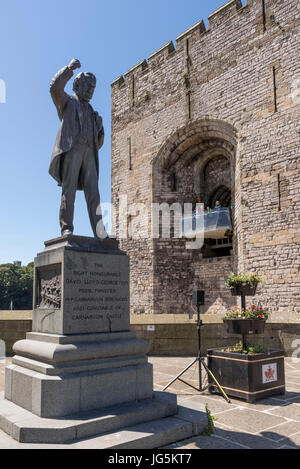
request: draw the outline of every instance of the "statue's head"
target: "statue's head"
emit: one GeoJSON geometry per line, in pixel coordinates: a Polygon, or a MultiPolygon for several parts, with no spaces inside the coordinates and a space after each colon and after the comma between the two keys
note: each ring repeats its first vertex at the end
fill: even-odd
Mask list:
{"type": "Polygon", "coordinates": [[[84,72],[80,72],[75,78],[73,84],[73,90],[78,97],[83,100],[87,102],[89,102],[92,98],[96,85],[96,77],[92,73],[84,72]]]}

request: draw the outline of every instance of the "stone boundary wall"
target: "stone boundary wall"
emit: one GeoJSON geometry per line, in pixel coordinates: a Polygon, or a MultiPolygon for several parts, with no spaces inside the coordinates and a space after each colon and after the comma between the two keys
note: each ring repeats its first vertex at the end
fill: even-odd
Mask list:
{"type": "MultiPolygon", "coordinates": [[[[146,340],[150,345],[149,355],[186,356],[197,356],[197,323],[190,323],[156,324],[154,330],[148,330],[150,326],[146,324],[132,324],[131,329],[136,333],[137,337],[146,340]]],[[[285,356],[291,356],[297,347],[300,349],[300,323],[289,323],[285,324],[279,323],[266,323],[265,331],[264,335],[247,336],[250,343],[263,344],[271,348],[284,350],[285,356]],[[292,344],[295,339],[298,339],[298,344],[294,349],[292,344]]],[[[232,346],[241,340],[241,336],[227,334],[223,324],[215,323],[204,323],[201,329],[201,351],[204,355],[209,348],[232,346]]],[[[152,329],[154,325],[150,325],[152,329]]]]}
{"type": "Polygon", "coordinates": [[[10,356],[13,355],[13,349],[12,351],[13,344],[17,341],[25,338],[27,332],[30,332],[32,329],[32,311],[0,311],[0,340],[5,341],[6,351],[6,356],[10,356]]]}
{"type": "MultiPolygon", "coordinates": [[[[150,345],[149,355],[192,356],[197,354],[197,334],[196,315],[191,319],[186,315],[140,315],[140,319],[135,315],[131,315],[131,330],[135,332],[138,338],[146,340],[150,345]]],[[[283,349],[287,356],[291,356],[294,350],[291,343],[296,339],[300,340],[300,322],[296,323],[291,315],[290,322],[285,323],[279,322],[267,322],[264,336],[258,335],[251,338],[254,343],[263,343],[270,347],[283,349]]],[[[0,339],[6,343],[6,356],[13,355],[12,346],[18,340],[25,339],[26,333],[32,331],[31,311],[24,311],[8,312],[0,311],[0,339]]],[[[221,318],[217,315],[204,314],[200,316],[204,323],[201,330],[202,350],[203,354],[209,348],[233,345],[241,339],[239,335],[228,335],[225,331],[221,318]]]]}

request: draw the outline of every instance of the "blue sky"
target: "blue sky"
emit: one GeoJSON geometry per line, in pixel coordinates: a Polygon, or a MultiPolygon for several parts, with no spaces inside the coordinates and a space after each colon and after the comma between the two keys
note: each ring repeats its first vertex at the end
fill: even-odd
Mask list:
{"type": "MultiPolygon", "coordinates": [[[[58,216],[61,190],[49,175],[48,169],[53,146],[59,123],[55,108],[49,95],[49,84],[53,75],[74,57],[81,61],[83,71],[91,71],[97,76],[97,87],[91,103],[103,118],[106,135],[105,142],[99,154],[100,162],[100,174],[99,185],[102,202],[109,202],[111,182],[110,159],[110,85],[113,80],[166,43],[173,39],[203,18],[207,25],[207,17],[227,0],[116,0],[112,1],[96,0],[7,0],[0,3],[0,80],[4,80],[6,85],[6,103],[0,103],[0,154],[1,158],[0,211],[0,264],[19,259],[25,264],[33,260],[34,256],[43,249],[43,241],[60,235],[58,216]]],[[[92,236],[83,193],[77,192],[75,211],[75,234],[92,236]]],[[[69,84],[66,91],[71,92],[69,84]]]]}

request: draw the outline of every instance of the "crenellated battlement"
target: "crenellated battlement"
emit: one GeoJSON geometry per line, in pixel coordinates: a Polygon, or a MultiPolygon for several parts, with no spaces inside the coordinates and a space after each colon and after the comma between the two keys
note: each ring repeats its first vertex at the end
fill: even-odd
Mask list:
{"type": "Polygon", "coordinates": [[[155,58],[155,60],[158,56],[163,55],[163,56],[168,55],[176,50],[172,41],[170,41],[170,42],[163,46],[159,49],[153,53],[149,56],[148,61],[149,62],[155,58]]]}
{"type": "Polygon", "coordinates": [[[206,28],[203,20],[201,20],[193,26],[179,35],[176,40],[177,47],[181,41],[185,38],[186,38],[190,35],[198,32],[200,34],[206,32],[206,28]]]}
{"type": "Polygon", "coordinates": [[[211,29],[226,21],[239,10],[244,7],[243,6],[240,0],[231,0],[224,5],[213,12],[208,18],[209,29],[211,29]]]}
{"type": "Polygon", "coordinates": [[[136,65],[127,71],[124,75],[125,78],[131,74],[136,71],[143,71],[147,68],[148,64],[146,60],[144,59],[136,65]]]}
{"type": "Polygon", "coordinates": [[[191,27],[179,35],[176,39],[176,48],[172,40],[151,54],[147,60],[145,59],[130,69],[111,83],[111,87],[123,85],[127,78],[138,72],[145,72],[155,61],[164,61],[170,55],[181,51],[184,47],[184,43],[187,39],[192,38],[196,40],[200,40],[206,34],[213,31],[224,23],[233,18],[250,4],[253,3],[253,0],[248,0],[247,5],[243,7],[241,0],[231,0],[221,7],[213,12],[208,18],[208,28],[207,30],[203,20],[201,20],[191,27]]]}

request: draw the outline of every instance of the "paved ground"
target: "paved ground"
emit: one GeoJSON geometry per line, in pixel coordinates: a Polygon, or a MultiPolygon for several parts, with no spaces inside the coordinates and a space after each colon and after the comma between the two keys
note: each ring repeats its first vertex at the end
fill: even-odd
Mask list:
{"type": "MultiPolygon", "coordinates": [[[[183,404],[187,400],[194,405],[207,403],[212,415],[218,418],[215,424],[215,432],[211,437],[200,436],[169,446],[174,448],[197,449],[211,448],[220,449],[225,448],[230,449],[255,448],[259,449],[300,448],[300,360],[295,364],[290,357],[285,360],[286,382],[286,396],[280,395],[258,401],[254,404],[249,404],[241,400],[231,398],[231,404],[227,403],[221,396],[211,395],[207,392],[200,394],[177,380],[167,391],[177,393],[179,403],[183,404]]],[[[150,357],[150,361],[154,366],[154,374],[155,390],[160,390],[193,359],[185,357],[150,357]]],[[[193,366],[182,378],[197,386],[197,366],[193,366]]],[[[4,386],[4,363],[0,361],[0,392],[4,386]]],[[[7,358],[6,365],[11,361],[7,358]]]]}
{"type": "MultiPolygon", "coordinates": [[[[242,400],[230,397],[232,404],[228,404],[220,395],[212,395],[207,392],[200,394],[177,380],[167,391],[177,393],[179,403],[183,403],[187,400],[207,404],[213,416],[217,417],[215,424],[215,432],[211,437],[200,436],[169,446],[176,448],[195,449],[210,448],[221,449],[225,448],[230,449],[283,449],[300,448],[300,359],[294,364],[291,358],[285,358],[286,394],[260,400],[253,404],[249,404],[242,400]]],[[[151,357],[150,360],[154,367],[154,374],[155,390],[160,390],[193,359],[184,357],[151,357]]],[[[197,386],[198,375],[197,364],[183,375],[183,379],[197,386]]]]}

